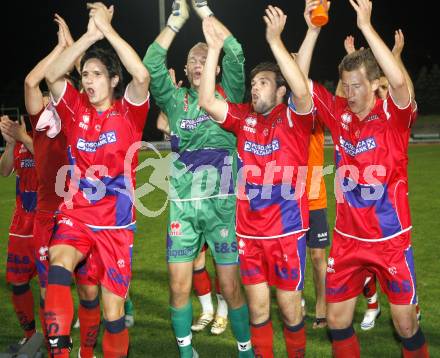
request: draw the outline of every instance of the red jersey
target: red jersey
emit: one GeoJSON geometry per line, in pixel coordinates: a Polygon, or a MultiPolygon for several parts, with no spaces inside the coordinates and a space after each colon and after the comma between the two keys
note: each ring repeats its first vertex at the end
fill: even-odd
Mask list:
{"type": "Polygon", "coordinates": [[[411,126],[415,118],[412,105],[400,109],[390,96],[385,100],[377,99],[374,107],[366,118],[362,121],[348,108],[347,99],[331,95],[323,86],[313,83],[314,103],[319,117],[330,130],[335,146],[335,158],[337,170],[335,178],[338,184],[336,194],[337,206],[335,230],[342,235],[360,240],[377,241],[387,240],[411,229],[410,213],[408,200],[407,155],[410,131],[411,126]]]}
{"type": "Polygon", "coordinates": [[[61,203],[63,198],[57,195],[55,189],[56,178],[58,170],[64,165],[68,165],[66,149],[66,138],[63,132],[61,132],[53,138],[48,138],[46,131],[39,131],[35,130],[38,121],[44,109],[37,114],[29,116],[33,131],[33,143],[37,177],[38,177],[38,195],[37,210],[54,211],[58,208],[61,203]]]}
{"type": "Polygon", "coordinates": [[[14,148],[14,170],[16,173],[16,209],[15,214],[30,213],[35,211],[37,203],[37,188],[38,184],[34,158],[31,152],[27,149],[25,145],[20,142],[17,142],[14,148]]]}
{"type": "Polygon", "coordinates": [[[307,230],[308,226],[308,211],[307,196],[305,190],[309,140],[313,119],[312,114],[300,115],[296,114],[293,109],[283,104],[278,105],[266,116],[253,111],[251,104],[236,104],[228,103],[228,111],[225,121],[220,125],[237,136],[238,166],[237,228],[237,235],[246,238],[276,238],[307,230]]]}
{"type": "Polygon", "coordinates": [[[137,165],[137,153],[130,163],[125,163],[126,154],[132,144],[141,140],[149,106],[149,99],[138,105],[132,104],[126,97],[114,101],[111,107],[102,113],[98,113],[90,103],[85,93],[80,93],[66,81],[66,86],[61,97],[55,106],[62,123],[62,127],[67,139],[67,148],[69,163],[76,167],[77,172],[70,182],[74,192],[70,201],[63,202],[60,207],[61,214],[77,220],[96,230],[105,229],[120,229],[125,228],[134,229],[135,225],[133,200],[133,193],[135,185],[135,169],[137,165]]]}

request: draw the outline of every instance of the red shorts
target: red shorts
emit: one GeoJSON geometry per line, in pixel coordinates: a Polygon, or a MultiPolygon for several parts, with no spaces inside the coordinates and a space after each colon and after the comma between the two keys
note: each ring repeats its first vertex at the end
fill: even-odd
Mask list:
{"type": "MultiPolygon", "coordinates": [[[[48,249],[55,227],[55,213],[48,211],[37,211],[34,224],[33,231],[34,238],[36,265],[41,289],[42,288],[46,288],[48,275],[49,264],[48,255],[48,249]]],[[[79,264],[74,273],[76,283],[82,285],[96,285],[97,281],[90,278],[87,268],[85,260],[79,264]]]]}
{"type": "MultiPolygon", "coordinates": [[[[118,296],[125,298],[128,292],[129,285],[131,280],[131,262],[134,232],[133,231],[124,229],[92,231],[89,227],[60,214],[57,218],[57,227],[53,237],[50,243],[50,247],[62,244],[72,246],[82,253],[87,259],[83,272],[86,280],[99,284],[118,296]]],[[[86,284],[83,282],[77,282],[80,284],[86,284]]]]}
{"type": "Polygon", "coordinates": [[[394,238],[384,241],[371,243],[345,237],[334,231],[334,240],[329,254],[326,279],[326,302],[341,302],[356,297],[362,292],[366,278],[372,274],[375,274],[381,286],[382,291],[386,294],[390,303],[398,305],[416,304],[416,281],[413,254],[409,231],[394,238]]]}
{"type": "Polygon", "coordinates": [[[243,284],[248,285],[257,284],[265,282],[272,286],[288,291],[296,291],[303,290],[304,286],[304,278],[306,262],[306,237],[304,232],[274,239],[248,239],[237,236],[239,251],[240,271],[243,284]]]}
{"type": "Polygon", "coordinates": [[[6,270],[6,280],[10,283],[23,283],[28,282],[36,275],[36,271],[34,255],[34,246],[32,230],[34,222],[35,214],[25,213],[18,213],[16,212],[13,217],[9,231],[8,250],[6,270]]]}

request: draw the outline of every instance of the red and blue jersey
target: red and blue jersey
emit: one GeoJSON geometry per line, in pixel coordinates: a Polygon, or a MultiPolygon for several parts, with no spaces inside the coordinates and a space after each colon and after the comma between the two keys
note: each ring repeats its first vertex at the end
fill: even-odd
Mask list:
{"type": "Polygon", "coordinates": [[[55,105],[58,114],[62,122],[62,129],[67,139],[67,152],[69,164],[76,167],[76,174],[70,173],[70,189],[74,191],[71,199],[62,203],[60,207],[61,215],[68,216],[85,224],[93,230],[135,228],[134,190],[135,186],[135,169],[137,165],[137,153],[133,156],[126,155],[132,144],[141,140],[149,108],[149,99],[141,104],[132,104],[125,95],[123,99],[115,100],[111,107],[102,113],[98,113],[90,103],[86,94],[80,93],[66,81],[66,86],[60,99],[55,105]]]}
{"type": "Polygon", "coordinates": [[[20,215],[24,213],[34,213],[37,205],[37,192],[38,182],[36,173],[34,157],[24,144],[17,142],[14,148],[14,170],[16,173],[16,208],[15,215],[20,215]]]}
{"type": "Polygon", "coordinates": [[[349,109],[346,98],[334,96],[321,85],[313,83],[313,95],[317,116],[330,130],[335,147],[336,177],[336,196],[337,206],[335,230],[345,236],[360,240],[375,241],[387,240],[411,229],[411,223],[408,196],[408,184],[407,171],[410,128],[416,117],[415,104],[409,104],[404,108],[397,107],[390,95],[385,100],[377,99],[371,112],[362,121],[349,109]]]}
{"type": "Polygon", "coordinates": [[[222,126],[236,135],[239,161],[237,183],[238,188],[237,201],[237,219],[236,230],[238,236],[248,238],[277,238],[308,230],[308,209],[307,196],[305,190],[306,183],[309,139],[313,123],[313,117],[312,113],[301,115],[297,114],[292,107],[284,104],[279,104],[266,116],[253,111],[251,104],[233,104],[228,102],[228,112],[222,126]]]}

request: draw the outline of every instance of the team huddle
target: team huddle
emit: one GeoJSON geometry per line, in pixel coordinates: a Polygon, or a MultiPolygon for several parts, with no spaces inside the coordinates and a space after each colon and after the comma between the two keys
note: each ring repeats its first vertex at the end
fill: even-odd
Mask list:
{"type": "Polygon", "coordinates": [[[119,358],[128,356],[129,340],[126,317],[136,219],[135,197],[137,153],[127,162],[133,144],[140,142],[150,106],[150,92],[161,112],[156,126],[169,136],[175,156],[170,168],[169,213],[166,239],[171,323],[181,358],[198,357],[190,331],[200,331],[213,321],[211,333],[221,335],[229,321],[239,357],[274,357],[271,315],[271,287],[275,287],[288,357],[306,356],[306,333],[302,306],[307,246],[311,257],[316,298],[314,328],[328,327],[334,357],[360,357],[360,347],[352,323],[357,298],[363,291],[369,304],[360,328],[371,329],[380,312],[376,291],[376,279],[389,302],[394,326],[401,340],[403,357],[429,357],[427,342],[419,325],[415,271],[412,246],[407,173],[409,134],[418,113],[412,83],[399,56],[403,47],[403,33],[396,31],[395,46],[391,52],[371,25],[371,0],[349,0],[357,15],[357,24],[370,48],[356,50],[351,36],[345,40],[347,54],[339,64],[340,81],[335,95],[308,77],[313,51],[321,29],[312,22],[310,13],[322,4],[320,0],[305,0],[304,16],[308,30],[297,53],[289,54],[281,38],[287,17],[279,7],[268,6],[263,17],[266,27],[266,39],[276,62],[262,62],[250,72],[250,102],[245,103],[245,56],[241,44],[214,15],[205,0],[192,0],[193,9],[201,19],[206,43],[198,43],[188,51],[185,71],[190,87],[184,88],[167,66],[167,52],[191,12],[186,0],[175,0],[167,24],[147,50],[143,61],[111,25],[114,9],[99,3],[88,4],[89,20],[86,33],[74,42],[65,21],[57,14],[58,42],[54,49],[31,70],[25,81],[25,103],[33,131],[27,134],[24,123],[1,117],[0,128],[7,146],[0,160],[0,173],[5,176],[15,170],[17,178],[16,205],[8,241],[7,280],[12,286],[12,302],[27,339],[35,333],[33,298],[28,282],[38,273],[40,288],[40,319],[50,357],[69,357],[72,347],[71,330],[74,313],[71,284],[74,279],[79,294],[80,357],[93,358],[103,309],[104,332],[101,345],[104,357],[119,358]],[[334,142],[336,221],[328,262],[325,249],[330,244],[326,212],[327,204],[323,172],[324,127],[328,129],[334,142]],[[216,274],[218,309],[214,315],[204,259],[207,247],[212,253],[216,274]],[[193,284],[202,305],[202,315],[194,322],[190,293],[193,284]],[[69,74],[76,69],[80,75],[80,86],[75,86],[69,74]],[[44,79],[51,94],[41,92],[39,85],[44,79]],[[124,87],[122,65],[131,77],[124,87]],[[220,68],[218,60],[223,49],[224,54],[220,68]],[[104,38],[110,46],[101,46],[104,38]]]}

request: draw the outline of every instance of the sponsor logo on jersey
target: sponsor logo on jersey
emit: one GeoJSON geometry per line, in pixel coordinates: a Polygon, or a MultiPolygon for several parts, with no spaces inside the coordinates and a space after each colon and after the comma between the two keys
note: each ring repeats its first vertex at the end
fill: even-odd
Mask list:
{"type": "Polygon", "coordinates": [[[199,124],[211,119],[210,115],[204,114],[195,119],[182,119],[181,123],[180,124],[180,128],[186,130],[190,131],[196,129],[199,124]]]}
{"type": "Polygon", "coordinates": [[[35,167],[35,163],[34,159],[31,159],[27,158],[29,159],[24,159],[20,161],[20,167],[23,168],[30,168],[35,167]]]}
{"type": "Polygon", "coordinates": [[[229,234],[229,233],[228,229],[224,228],[219,231],[221,232],[219,232],[221,237],[223,238],[227,238],[229,234]]]}
{"type": "Polygon", "coordinates": [[[79,124],[79,127],[85,130],[88,130],[88,124],[90,120],[90,116],[87,114],[86,114],[82,116],[82,120],[79,124]]]}
{"type": "Polygon", "coordinates": [[[380,118],[378,114],[373,114],[369,116],[365,119],[366,122],[373,121],[380,118]]]}
{"type": "Polygon", "coordinates": [[[373,150],[377,147],[376,141],[375,141],[374,137],[370,137],[359,141],[355,147],[353,144],[341,137],[340,138],[340,145],[346,153],[347,154],[353,157],[357,155],[368,151],[373,150]]]}
{"type": "Polygon", "coordinates": [[[275,138],[271,143],[264,145],[256,143],[249,141],[245,141],[244,146],[244,151],[246,152],[250,152],[258,156],[264,156],[269,155],[276,151],[280,149],[279,141],[275,138]]]}
{"type": "Polygon", "coordinates": [[[63,218],[58,221],[58,225],[63,224],[67,225],[71,227],[73,227],[73,223],[70,219],[66,218],[63,217],[63,218]]]}
{"type": "Polygon", "coordinates": [[[172,221],[170,224],[170,236],[181,236],[182,234],[181,229],[181,225],[179,221],[172,221]]]}
{"type": "Polygon", "coordinates": [[[110,132],[106,132],[99,135],[98,141],[87,141],[83,138],[79,138],[77,142],[77,149],[82,151],[89,152],[96,152],[97,149],[103,146],[109,144],[114,143],[118,140],[117,139],[115,131],[108,131],[110,132]]]}

